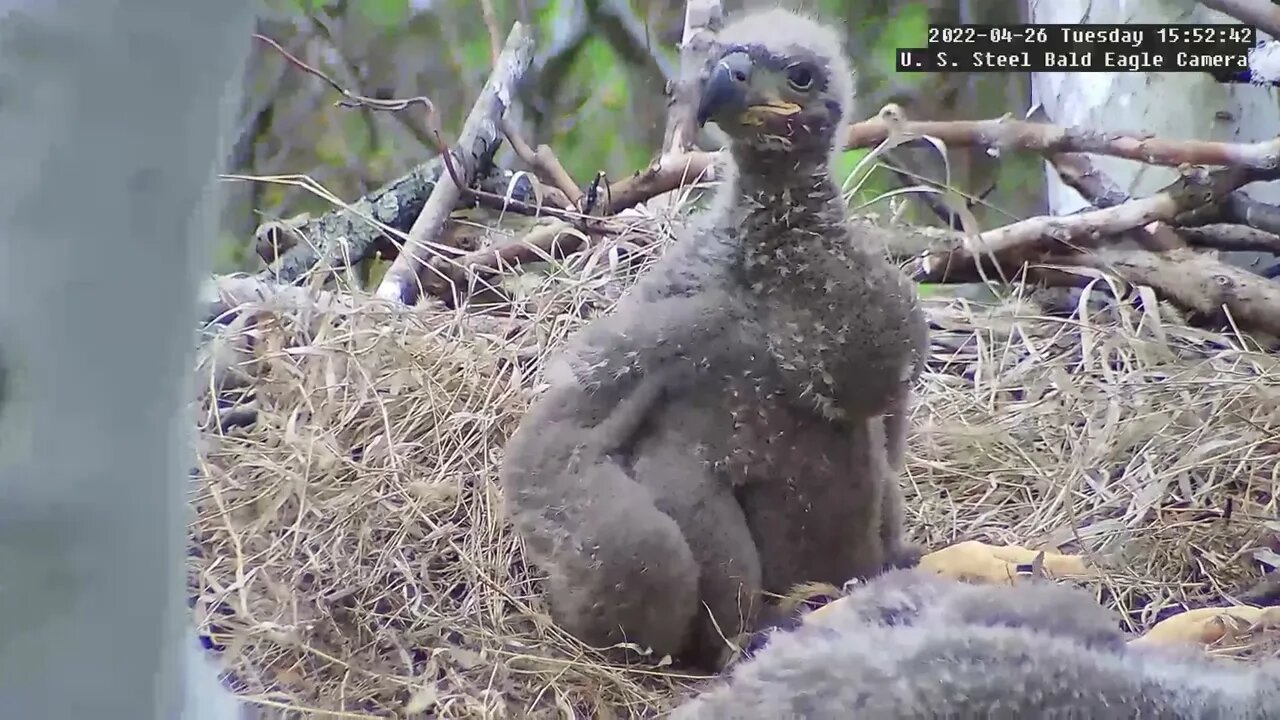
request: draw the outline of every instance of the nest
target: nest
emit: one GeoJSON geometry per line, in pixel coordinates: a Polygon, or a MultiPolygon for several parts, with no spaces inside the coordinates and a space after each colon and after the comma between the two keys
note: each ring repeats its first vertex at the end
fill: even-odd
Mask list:
{"type": "MultiPolygon", "coordinates": [[[[541,574],[526,562],[503,516],[496,478],[503,444],[537,389],[539,361],[631,281],[636,256],[662,248],[666,234],[648,247],[632,244],[630,259],[605,246],[511,286],[524,317],[392,307],[360,296],[323,307],[263,306],[245,332],[253,335],[253,426],[202,432],[194,492],[190,580],[196,622],[227,664],[229,683],[270,715],[285,717],[656,717],[699,681],[649,665],[611,666],[551,624],[540,588],[541,574]]],[[[1276,357],[1252,349],[1245,338],[1193,329],[1138,301],[1083,302],[1071,317],[1051,316],[1031,298],[1012,298],[992,307],[945,299],[927,300],[935,347],[918,398],[905,477],[909,526],[916,539],[935,549],[965,538],[1085,553],[1101,572],[1089,585],[1138,632],[1179,608],[1226,602],[1277,559],[1276,492],[1280,453],[1280,387],[1276,357]]]]}

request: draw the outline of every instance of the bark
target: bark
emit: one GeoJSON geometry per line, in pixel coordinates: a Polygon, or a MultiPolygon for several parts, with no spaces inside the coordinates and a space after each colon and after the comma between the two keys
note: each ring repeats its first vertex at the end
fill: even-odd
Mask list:
{"type": "Polygon", "coordinates": [[[1103,248],[1095,252],[1056,259],[1050,258],[1045,263],[1089,268],[1113,274],[1132,284],[1152,287],[1165,299],[1213,324],[1232,324],[1247,330],[1259,330],[1274,336],[1280,334],[1280,284],[1244,269],[1222,263],[1211,257],[1191,250],[1176,250],[1161,254],[1112,248],[1103,248]]]}
{"type": "MultiPolygon", "coordinates": [[[[406,174],[343,208],[295,224],[288,220],[264,222],[255,233],[255,251],[269,266],[258,275],[263,279],[281,283],[294,283],[313,270],[338,270],[371,258],[380,251],[386,259],[398,256],[398,248],[387,237],[382,225],[401,233],[409,233],[445,169],[440,155],[419,165],[406,174]]],[[[512,186],[513,173],[505,171],[494,171],[490,164],[498,145],[496,141],[478,153],[477,160],[482,178],[477,185],[482,190],[523,202],[534,202],[535,194],[531,183],[522,178],[512,186]]]]}
{"type": "Polygon", "coordinates": [[[213,169],[227,154],[256,4],[247,0],[149,2],[144,0],[62,0],[57,3],[0,1],[0,245],[0,357],[5,385],[0,393],[0,715],[7,718],[230,718],[236,706],[217,683],[192,640],[184,568],[191,431],[186,406],[194,348],[194,289],[209,270],[220,193],[213,169]]]}

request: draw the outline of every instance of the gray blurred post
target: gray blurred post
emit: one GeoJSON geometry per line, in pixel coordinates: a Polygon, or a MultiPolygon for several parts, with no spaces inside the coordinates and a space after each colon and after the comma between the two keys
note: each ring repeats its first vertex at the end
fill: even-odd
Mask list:
{"type": "Polygon", "coordinates": [[[185,605],[184,545],[192,423],[184,407],[190,392],[197,280],[208,272],[216,206],[214,192],[257,7],[254,0],[0,0],[0,717],[36,720],[223,718],[234,708],[198,658],[185,605]]]}

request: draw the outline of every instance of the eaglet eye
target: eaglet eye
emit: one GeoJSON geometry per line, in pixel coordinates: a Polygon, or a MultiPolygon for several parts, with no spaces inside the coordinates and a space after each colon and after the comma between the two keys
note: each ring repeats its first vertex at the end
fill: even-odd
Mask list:
{"type": "Polygon", "coordinates": [[[814,81],[814,77],[812,69],[808,64],[802,63],[797,63],[787,68],[787,79],[790,85],[796,90],[805,91],[809,90],[812,86],[814,81]]]}

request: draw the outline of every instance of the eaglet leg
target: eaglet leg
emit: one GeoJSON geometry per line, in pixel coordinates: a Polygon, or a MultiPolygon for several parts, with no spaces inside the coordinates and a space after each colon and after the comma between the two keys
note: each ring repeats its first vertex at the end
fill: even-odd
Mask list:
{"type": "Polygon", "coordinates": [[[761,602],[761,569],[755,544],[744,515],[727,483],[712,472],[697,454],[693,441],[679,433],[691,428],[677,421],[674,413],[664,419],[673,432],[662,432],[638,449],[633,466],[636,479],[655,494],[657,506],[680,526],[698,569],[698,606],[685,659],[693,665],[713,670],[719,670],[732,652],[729,642],[752,628],[761,602]]]}
{"type": "Polygon", "coordinates": [[[892,397],[882,420],[886,451],[886,480],[883,493],[884,507],[882,515],[881,538],[886,550],[886,566],[898,568],[912,567],[918,564],[924,549],[906,539],[903,525],[905,518],[901,477],[905,467],[906,436],[909,426],[911,387],[909,383],[903,383],[892,397]]]}
{"type": "MultiPolygon", "coordinates": [[[[698,607],[698,569],[694,554],[676,521],[656,508],[654,495],[631,478],[621,467],[606,461],[584,472],[574,500],[579,521],[558,525],[565,535],[544,553],[535,553],[538,564],[549,570],[548,592],[553,619],[564,629],[595,648],[626,642],[651,649],[654,657],[675,656],[685,647],[698,607]]],[[[547,536],[546,528],[526,535],[547,536]]]]}
{"type": "Polygon", "coordinates": [[[731,493],[720,487],[694,455],[694,443],[716,432],[715,417],[699,410],[704,403],[689,401],[691,388],[711,388],[700,375],[738,356],[731,303],[723,293],[704,292],[696,296],[631,306],[591,325],[547,371],[550,388],[535,403],[508,444],[502,477],[513,516],[534,562],[551,572],[549,589],[554,617],[568,631],[596,646],[625,641],[651,648],[656,656],[692,654],[698,664],[719,668],[710,658],[725,644],[707,628],[711,616],[729,637],[737,631],[759,587],[755,550],[731,493]]]}
{"type": "Polygon", "coordinates": [[[508,512],[532,562],[548,572],[548,592],[551,614],[557,624],[591,646],[602,647],[625,642],[651,648],[658,657],[677,654],[685,646],[698,604],[697,565],[678,524],[656,507],[653,493],[635,481],[615,459],[614,451],[628,443],[662,399],[666,378],[648,377],[639,382],[634,393],[607,413],[596,408],[597,398],[583,388],[568,383],[552,387],[535,403],[507,444],[501,477],[508,512]]]}

